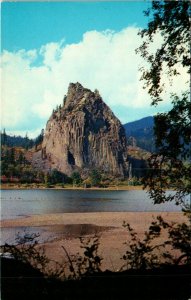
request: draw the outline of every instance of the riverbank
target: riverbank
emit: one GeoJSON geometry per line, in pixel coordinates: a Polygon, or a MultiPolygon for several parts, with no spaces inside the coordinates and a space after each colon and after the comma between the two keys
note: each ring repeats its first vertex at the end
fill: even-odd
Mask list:
{"type": "MultiPolygon", "coordinates": [[[[124,262],[121,258],[125,253],[127,247],[124,242],[130,242],[130,237],[127,231],[127,229],[122,226],[123,222],[128,222],[137,233],[140,238],[144,238],[144,233],[149,227],[152,221],[155,220],[158,215],[162,216],[166,221],[178,223],[185,222],[187,220],[185,216],[182,212],[98,212],[92,213],[62,213],[58,214],[36,215],[26,216],[28,217],[9,220],[4,220],[1,222],[2,234],[3,239],[4,229],[8,231],[7,239],[10,238],[10,229],[15,234],[16,232],[31,229],[41,232],[43,243],[48,257],[54,260],[61,262],[66,258],[62,246],[66,249],[69,255],[75,255],[77,252],[82,253],[82,249],[80,246],[79,236],[88,236],[96,234],[100,237],[99,255],[103,257],[102,269],[111,269],[112,271],[116,271],[120,269],[124,262]]],[[[164,232],[157,240],[158,243],[165,241],[167,237],[164,232]]]]}
{"type": "Polygon", "coordinates": [[[1,190],[29,190],[33,189],[44,190],[101,190],[106,190],[110,191],[115,190],[143,190],[143,186],[141,185],[134,186],[130,185],[109,186],[107,187],[91,187],[87,188],[69,185],[63,186],[65,187],[57,186],[47,187],[42,185],[38,185],[30,184],[26,185],[16,184],[2,184],[1,186],[1,190]]]}

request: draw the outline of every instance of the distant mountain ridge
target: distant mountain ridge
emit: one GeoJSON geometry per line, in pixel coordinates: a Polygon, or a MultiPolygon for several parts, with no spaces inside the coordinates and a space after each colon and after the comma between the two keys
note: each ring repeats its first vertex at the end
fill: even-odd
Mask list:
{"type": "Polygon", "coordinates": [[[125,128],[126,133],[127,135],[131,135],[135,130],[139,130],[145,128],[149,128],[154,126],[154,117],[150,116],[142,118],[141,119],[130,122],[127,123],[123,125],[125,128]]]}
{"type": "Polygon", "coordinates": [[[128,142],[129,145],[135,146],[135,145],[150,152],[156,151],[155,150],[154,131],[153,132],[154,122],[154,117],[150,116],[149,116],[139,120],[127,123],[122,126],[124,126],[128,142]]]}

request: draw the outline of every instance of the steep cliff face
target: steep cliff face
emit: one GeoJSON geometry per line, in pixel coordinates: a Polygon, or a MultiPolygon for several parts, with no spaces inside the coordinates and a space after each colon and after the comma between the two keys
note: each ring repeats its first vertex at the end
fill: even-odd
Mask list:
{"type": "Polygon", "coordinates": [[[51,168],[55,168],[69,175],[75,170],[82,170],[96,168],[114,175],[123,176],[127,174],[128,165],[127,158],[127,149],[125,131],[119,120],[115,116],[107,105],[103,101],[98,91],[92,92],[88,89],[84,88],[79,83],[73,84],[72,82],[69,86],[67,96],[64,97],[63,106],[58,108],[51,116],[47,123],[41,153],[42,159],[48,161],[51,168]]]}

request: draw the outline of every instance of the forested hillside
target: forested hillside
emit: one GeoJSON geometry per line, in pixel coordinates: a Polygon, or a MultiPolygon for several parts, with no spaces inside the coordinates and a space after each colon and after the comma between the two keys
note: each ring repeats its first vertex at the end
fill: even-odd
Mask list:
{"type": "Polygon", "coordinates": [[[3,133],[1,131],[1,145],[11,147],[21,147],[25,149],[29,149],[40,144],[41,143],[43,139],[43,135],[44,133],[43,129],[42,129],[40,134],[34,139],[30,139],[26,133],[25,137],[19,136],[12,136],[7,134],[5,129],[4,128],[3,133]]]}
{"type": "Polygon", "coordinates": [[[142,119],[124,124],[124,126],[127,138],[128,144],[132,146],[137,146],[150,152],[153,152],[155,149],[154,134],[153,130],[154,122],[154,118],[151,116],[142,119]]]}

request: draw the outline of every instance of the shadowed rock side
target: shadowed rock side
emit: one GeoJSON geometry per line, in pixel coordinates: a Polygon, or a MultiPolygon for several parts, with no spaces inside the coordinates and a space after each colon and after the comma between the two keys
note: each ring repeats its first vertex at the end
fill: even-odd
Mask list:
{"type": "Polygon", "coordinates": [[[68,89],[68,93],[63,102],[63,106],[54,111],[47,123],[41,153],[42,160],[47,161],[51,168],[55,168],[69,175],[75,170],[83,171],[95,168],[99,169],[104,172],[119,176],[125,176],[128,170],[126,138],[124,129],[120,122],[115,116],[107,105],[103,101],[98,91],[92,92],[78,83],[75,84],[71,83],[68,89]]]}

